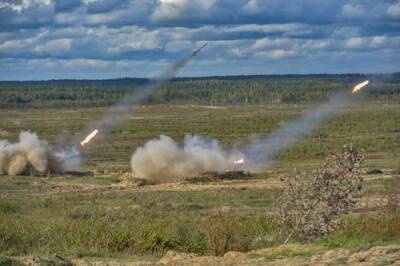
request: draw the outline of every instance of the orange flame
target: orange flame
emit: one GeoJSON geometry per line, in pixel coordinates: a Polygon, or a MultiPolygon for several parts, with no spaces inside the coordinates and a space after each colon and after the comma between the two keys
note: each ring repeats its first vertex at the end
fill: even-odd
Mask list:
{"type": "Polygon", "coordinates": [[[244,159],[242,157],[241,159],[235,160],[232,162],[235,164],[243,164],[244,163],[244,159]]]}
{"type": "Polygon", "coordinates": [[[352,92],[353,94],[358,92],[359,91],[364,87],[367,85],[368,85],[369,81],[370,80],[367,80],[363,82],[358,84],[353,88],[352,92]]]}
{"type": "Polygon", "coordinates": [[[97,129],[96,129],[90,133],[85,139],[80,142],[80,143],[82,147],[87,144],[98,134],[99,130],[97,129]]]}

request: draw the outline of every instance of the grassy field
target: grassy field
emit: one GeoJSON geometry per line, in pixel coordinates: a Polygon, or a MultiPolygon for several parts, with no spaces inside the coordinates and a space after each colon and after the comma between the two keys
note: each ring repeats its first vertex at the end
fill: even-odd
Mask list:
{"type": "MultiPolygon", "coordinates": [[[[234,143],[247,143],[251,135],[266,135],[283,125],[287,121],[300,115],[308,105],[270,104],[261,106],[206,106],[184,105],[158,105],[138,107],[132,110],[130,120],[113,129],[110,136],[106,141],[94,143],[91,147],[92,152],[87,158],[87,165],[98,167],[110,167],[109,162],[115,167],[127,170],[130,157],[134,150],[148,140],[163,134],[170,136],[180,143],[185,133],[189,133],[217,139],[224,145],[230,145],[234,143]]],[[[323,158],[330,153],[340,151],[343,145],[353,145],[367,152],[368,160],[372,167],[394,168],[399,165],[400,141],[400,104],[387,104],[376,102],[361,102],[350,107],[341,115],[330,120],[323,124],[314,132],[314,136],[301,142],[279,155],[278,163],[292,162],[304,164],[323,158]]],[[[15,140],[20,130],[30,130],[39,134],[42,138],[54,143],[63,136],[73,136],[81,131],[85,126],[105,112],[105,108],[88,108],[86,109],[17,109],[0,112],[0,137],[11,140],[15,140]]]]}
{"type": "MultiPolygon", "coordinates": [[[[190,133],[218,139],[223,145],[246,143],[252,134],[265,135],[299,115],[309,105],[299,104],[282,104],[231,106],[167,105],[140,106],[132,109],[130,119],[113,130],[107,141],[95,141],[83,161],[82,170],[96,172],[94,176],[80,177],[0,177],[0,255],[46,255],[55,253],[68,257],[129,257],[165,254],[168,249],[205,254],[210,253],[210,244],[207,239],[212,224],[220,231],[234,234],[229,249],[245,251],[281,243],[274,217],[274,201],[282,188],[276,183],[279,175],[293,173],[295,168],[311,169],[318,165],[324,157],[342,149],[343,145],[352,145],[366,151],[366,169],[378,168],[383,169],[386,178],[368,179],[366,183],[366,196],[381,198],[394,187],[394,179],[399,178],[400,160],[400,103],[358,102],[345,110],[344,114],[324,123],[315,131],[314,136],[303,141],[278,155],[271,169],[264,173],[249,177],[245,180],[229,181],[214,184],[178,184],[132,188],[120,186],[118,177],[121,173],[129,171],[129,159],[134,150],[148,140],[163,134],[170,136],[180,143],[185,133],[190,133]],[[226,220],[234,221],[229,225],[226,220]]],[[[29,130],[38,133],[40,137],[54,144],[61,136],[73,136],[104,112],[105,108],[59,109],[13,109],[0,111],[0,139],[16,140],[19,130],[29,130]]],[[[398,243],[400,238],[399,211],[381,217],[375,213],[362,213],[350,216],[346,227],[318,243],[331,247],[346,246],[366,246],[378,243],[398,243]]],[[[221,234],[219,238],[224,239],[227,235],[221,234]]]]}

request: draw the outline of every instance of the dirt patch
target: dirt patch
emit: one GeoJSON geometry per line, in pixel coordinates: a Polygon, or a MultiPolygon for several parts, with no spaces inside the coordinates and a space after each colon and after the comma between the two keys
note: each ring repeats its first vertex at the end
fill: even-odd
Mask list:
{"type": "Polygon", "coordinates": [[[12,133],[6,130],[0,129],[0,137],[5,137],[3,138],[8,137],[12,135],[12,133]]]}
{"type": "Polygon", "coordinates": [[[203,106],[198,106],[200,107],[208,109],[227,109],[227,107],[223,106],[207,106],[201,105],[203,106]]]}
{"type": "Polygon", "coordinates": [[[285,245],[273,248],[269,248],[253,251],[246,253],[229,251],[223,257],[205,256],[201,256],[190,253],[182,253],[173,251],[169,251],[159,261],[135,261],[113,259],[99,260],[74,259],[70,261],[56,256],[50,258],[21,257],[17,258],[7,258],[12,262],[17,262],[21,265],[77,265],[81,266],[92,265],[102,266],[109,265],[117,266],[150,265],[252,265],[400,265],[400,245],[379,246],[363,249],[337,249],[329,250],[323,247],[314,245],[285,245]],[[53,264],[46,264],[49,262],[53,264]]]}
{"type": "MultiPolygon", "coordinates": [[[[49,178],[45,177],[33,177],[27,180],[32,186],[10,191],[5,191],[5,193],[21,193],[29,195],[48,195],[73,193],[92,194],[125,193],[139,192],[170,191],[174,191],[178,192],[185,191],[214,191],[230,189],[234,190],[238,190],[272,188],[281,188],[283,184],[278,178],[254,179],[217,180],[214,182],[207,182],[193,183],[185,181],[161,184],[154,184],[146,180],[128,177],[121,177],[124,173],[117,178],[117,182],[124,178],[128,180],[117,183],[106,185],[84,182],[86,179],[61,176],[49,178]]],[[[97,175],[89,178],[93,181],[107,178],[106,175],[97,175]]]]}

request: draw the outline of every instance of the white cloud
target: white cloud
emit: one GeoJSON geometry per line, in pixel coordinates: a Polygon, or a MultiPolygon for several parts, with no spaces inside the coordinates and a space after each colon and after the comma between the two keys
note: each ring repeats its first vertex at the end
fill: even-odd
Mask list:
{"type": "Polygon", "coordinates": [[[395,17],[400,17],[400,2],[398,2],[394,4],[389,6],[387,10],[387,13],[392,16],[395,17]]]}
{"type": "Polygon", "coordinates": [[[262,38],[264,39],[259,39],[255,41],[255,42],[251,48],[253,50],[260,50],[264,49],[268,47],[273,47],[286,45],[290,43],[290,40],[286,38],[280,39],[276,39],[262,38]]]}
{"type": "Polygon", "coordinates": [[[323,49],[328,47],[330,42],[326,40],[322,41],[309,40],[304,43],[300,45],[301,49],[323,49]]]}
{"type": "Polygon", "coordinates": [[[142,28],[133,26],[133,27],[128,26],[123,28],[117,29],[113,29],[103,28],[92,33],[100,40],[104,40],[112,53],[118,53],[133,50],[150,50],[157,49],[161,47],[158,36],[159,34],[157,30],[152,31],[142,28]]]}
{"type": "Polygon", "coordinates": [[[258,52],[253,55],[257,58],[274,59],[279,59],[293,56],[297,54],[297,52],[293,50],[291,50],[275,49],[277,50],[258,52]]]}
{"type": "Polygon", "coordinates": [[[180,15],[181,10],[185,8],[189,5],[189,1],[183,0],[170,1],[166,1],[160,0],[160,4],[155,11],[153,15],[153,18],[157,20],[162,19],[175,19],[179,17],[180,15]]]}
{"type": "Polygon", "coordinates": [[[244,57],[247,53],[248,52],[244,49],[240,48],[231,48],[229,51],[229,53],[237,57],[244,57]]]}
{"type": "Polygon", "coordinates": [[[372,38],[371,43],[370,43],[372,47],[376,47],[380,46],[384,43],[386,39],[385,36],[376,36],[372,38]]]}
{"type": "Polygon", "coordinates": [[[197,17],[206,12],[212,7],[216,0],[198,0],[194,1],[190,0],[160,0],[159,4],[152,15],[152,19],[156,21],[168,20],[172,20],[179,19],[185,17],[197,17]]]}
{"type": "Polygon", "coordinates": [[[52,40],[46,43],[35,47],[34,50],[35,51],[39,53],[58,54],[63,52],[68,51],[71,49],[72,40],[70,39],[55,39],[57,40],[52,40]]]}
{"type": "Polygon", "coordinates": [[[115,12],[111,12],[113,13],[107,13],[97,14],[87,15],[86,18],[86,23],[89,25],[106,25],[110,23],[111,23],[117,19],[119,14],[115,12]]]}
{"type": "Polygon", "coordinates": [[[34,5],[50,5],[52,4],[52,0],[23,0],[19,3],[5,2],[0,2],[0,8],[9,7],[15,11],[16,11],[20,14],[23,10],[28,8],[34,5]]]}
{"type": "Polygon", "coordinates": [[[249,14],[256,14],[260,12],[260,8],[259,4],[257,0],[250,0],[247,4],[242,7],[242,10],[249,14]]]}
{"type": "Polygon", "coordinates": [[[355,37],[348,39],[346,43],[346,47],[349,48],[358,48],[362,45],[363,41],[362,38],[358,37],[355,37]]]}
{"type": "Polygon", "coordinates": [[[63,60],[64,66],[70,68],[79,68],[83,67],[98,68],[106,68],[114,65],[114,62],[110,61],[99,60],[91,59],[74,59],[72,60],[63,60]]]}
{"type": "Polygon", "coordinates": [[[362,17],[365,13],[362,8],[363,7],[355,5],[349,4],[345,4],[342,8],[340,15],[345,18],[358,18],[362,17]]]}
{"type": "Polygon", "coordinates": [[[178,52],[186,49],[190,49],[194,47],[194,45],[192,41],[184,40],[175,41],[173,40],[174,41],[169,41],[165,46],[165,50],[168,52],[178,52]]]}
{"type": "Polygon", "coordinates": [[[360,35],[360,29],[359,27],[351,26],[345,26],[341,27],[335,28],[332,34],[332,37],[341,38],[351,38],[352,36],[356,36],[360,35]]]}

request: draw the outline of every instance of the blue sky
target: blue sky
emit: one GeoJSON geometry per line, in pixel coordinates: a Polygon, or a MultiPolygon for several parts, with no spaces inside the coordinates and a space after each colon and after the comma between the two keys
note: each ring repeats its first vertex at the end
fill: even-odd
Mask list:
{"type": "Polygon", "coordinates": [[[181,72],[180,76],[228,75],[303,73],[363,73],[400,71],[400,0],[110,0],[0,0],[0,80],[23,80],[38,79],[146,77],[156,76],[172,63],[206,41],[209,45],[181,72]]]}

